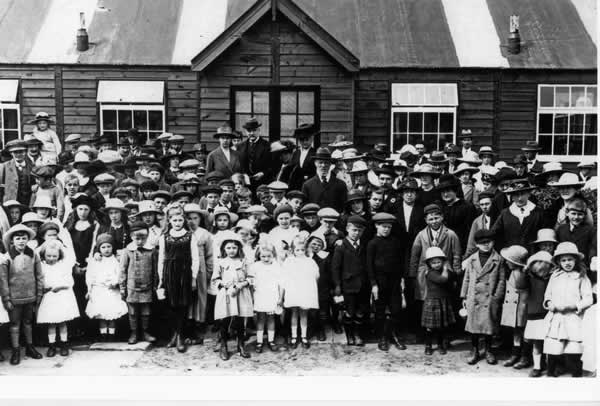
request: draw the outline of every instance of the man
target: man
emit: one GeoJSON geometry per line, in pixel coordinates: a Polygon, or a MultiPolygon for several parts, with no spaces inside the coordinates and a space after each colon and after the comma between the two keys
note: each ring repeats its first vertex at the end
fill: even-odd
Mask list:
{"type": "Polygon", "coordinates": [[[291,141],[286,140],[281,142],[277,141],[271,144],[271,152],[273,156],[279,158],[278,168],[273,180],[283,182],[289,185],[292,190],[299,190],[302,186],[303,181],[302,174],[298,166],[294,164],[292,160],[293,154],[295,147],[291,141]]]}
{"type": "Polygon", "coordinates": [[[129,142],[130,146],[130,156],[138,157],[142,152],[141,150],[143,137],[136,128],[130,128],[127,132],[127,137],[126,137],[129,142]]]}
{"type": "Polygon", "coordinates": [[[316,175],[304,182],[302,188],[302,192],[307,198],[307,202],[318,204],[321,207],[329,207],[334,209],[339,212],[342,212],[347,198],[347,188],[345,183],[333,176],[330,170],[331,160],[331,152],[326,148],[320,147],[313,157],[316,175]]]}
{"type": "Polygon", "coordinates": [[[292,156],[292,164],[298,166],[302,178],[302,182],[305,182],[315,175],[315,167],[312,161],[312,158],[315,153],[314,147],[312,146],[314,137],[320,133],[313,124],[303,124],[294,130],[293,136],[297,139],[299,146],[294,152],[292,156]]]}
{"type": "Polygon", "coordinates": [[[462,146],[461,155],[462,157],[466,157],[472,154],[475,151],[472,151],[472,131],[469,129],[462,129],[461,134],[458,138],[460,139],[462,146]]]}
{"type": "Polygon", "coordinates": [[[71,151],[75,153],[79,147],[81,142],[81,135],[79,134],[71,134],[66,137],[64,142],[65,144],[65,151],[71,151]]]}
{"type": "Polygon", "coordinates": [[[243,172],[247,174],[250,178],[251,184],[251,189],[255,189],[258,185],[269,183],[272,179],[274,169],[277,165],[274,160],[270,150],[270,145],[268,141],[261,137],[260,128],[262,125],[257,119],[253,117],[246,122],[243,127],[247,134],[248,138],[236,147],[239,153],[243,172]]]}
{"type": "Polygon", "coordinates": [[[27,134],[24,138],[27,150],[27,160],[34,166],[38,165],[42,165],[41,146],[42,148],[43,143],[32,134],[27,134]]]}
{"type": "Polygon", "coordinates": [[[527,163],[528,172],[536,174],[541,173],[543,168],[543,164],[537,159],[537,154],[541,149],[537,141],[527,141],[525,146],[520,149],[524,153],[527,163]]]}
{"type": "Polygon", "coordinates": [[[578,171],[579,169],[578,176],[580,181],[584,181],[585,182],[589,181],[592,177],[592,174],[595,167],[595,161],[592,159],[585,159],[577,165],[578,171]]]}
{"type": "Polygon", "coordinates": [[[398,200],[396,190],[394,190],[393,185],[396,174],[392,165],[385,165],[374,170],[374,171],[377,176],[380,188],[384,190],[383,211],[390,212],[398,200]]]}
{"type": "Polygon", "coordinates": [[[231,150],[231,140],[235,135],[230,127],[226,123],[223,126],[219,127],[213,137],[218,139],[220,146],[208,154],[207,161],[206,172],[218,171],[223,174],[224,177],[229,178],[235,173],[242,172],[242,167],[238,151],[231,150]]]}
{"type": "Polygon", "coordinates": [[[130,156],[131,149],[130,144],[128,139],[123,137],[120,140],[117,144],[117,150],[123,162],[130,156]]]}
{"type": "MultiPolygon", "coordinates": [[[[517,154],[513,159],[513,165],[512,165],[515,171],[518,178],[524,178],[528,177],[529,171],[529,166],[528,161],[525,155],[523,154],[517,154]]],[[[541,168],[540,170],[538,173],[541,173],[541,168]]]]}
{"type": "Polygon", "coordinates": [[[183,154],[183,150],[185,138],[181,135],[177,134],[173,134],[169,139],[168,141],[169,145],[169,150],[171,154],[183,154]]]}
{"type": "Polygon", "coordinates": [[[448,144],[444,149],[445,154],[448,161],[448,169],[447,173],[451,174],[455,171],[459,164],[457,161],[461,152],[460,148],[454,144],[448,144]]]}
{"type": "Polygon", "coordinates": [[[415,145],[415,147],[418,153],[418,155],[416,163],[417,165],[421,165],[426,162],[427,162],[428,158],[426,153],[426,149],[424,145],[425,144],[419,143],[415,145]]]}
{"type": "Polygon", "coordinates": [[[174,135],[171,133],[165,132],[158,136],[156,140],[159,144],[160,146],[158,150],[158,155],[159,157],[163,157],[167,155],[170,155],[170,144],[169,142],[170,138],[174,135]]]}
{"type": "Polygon", "coordinates": [[[452,175],[442,175],[439,180],[438,186],[441,196],[441,203],[442,214],[444,215],[445,223],[448,227],[455,232],[459,239],[461,247],[460,255],[462,255],[466,249],[468,237],[472,223],[477,215],[474,205],[462,199],[458,199],[458,191],[461,187],[460,183],[457,178],[452,175]]]}
{"type": "Polygon", "coordinates": [[[31,189],[32,184],[31,173],[33,165],[26,157],[27,146],[24,141],[18,140],[13,140],[6,143],[6,148],[12,156],[12,159],[0,165],[0,181],[4,185],[3,194],[3,202],[10,200],[16,200],[29,207],[32,190],[31,189]]]}
{"type": "Polygon", "coordinates": [[[99,139],[99,151],[101,152],[109,150],[113,150],[113,143],[114,145],[113,137],[108,135],[102,135],[99,139]]]}

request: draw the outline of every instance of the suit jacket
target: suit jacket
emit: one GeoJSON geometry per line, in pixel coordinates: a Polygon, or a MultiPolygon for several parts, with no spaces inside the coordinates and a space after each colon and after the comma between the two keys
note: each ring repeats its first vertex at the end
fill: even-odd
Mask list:
{"type": "Polygon", "coordinates": [[[496,237],[496,250],[513,245],[520,245],[530,249],[530,243],[535,240],[539,229],[544,227],[546,223],[543,210],[536,206],[524,220],[521,225],[518,220],[510,211],[509,206],[502,211],[497,219],[491,229],[494,233],[496,237]]]}
{"type": "Polygon", "coordinates": [[[315,149],[310,147],[307,155],[302,165],[300,165],[300,149],[295,150],[292,156],[291,163],[298,166],[302,178],[302,182],[306,181],[316,174],[316,169],[313,162],[312,158],[315,153],[315,149]]]}
{"type": "MultiPolygon", "coordinates": [[[[15,161],[16,160],[12,159],[0,165],[0,180],[4,185],[3,198],[3,202],[10,200],[17,200],[18,186],[18,172],[15,161]]],[[[26,159],[25,171],[29,175],[31,174],[32,166],[31,162],[26,159]]],[[[28,190],[26,201],[19,202],[28,206],[31,194],[31,190],[28,190]]],[[[31,178],[30,180],[30,185],[36,184],[31,178]]]]}
{"type": "Polygon", "coordinates": [[[304,182],[303,175],[300,169],[297,165],[290,163],[282,167],[282,165],[278,166],[278,172],[274,176],[274,180],[281,181],[288,184],[289,190],[300,190],[304,182]]]}
{"type": "Polygon", "coordinates": [[[331,265],[332,280],[335,286],[340,286],[343,294],[359,293],[363,287],[367,286],[366,257],[366,252],[364,244],[360,244],[356,250],[346,238],[344,238],[341,245],[335,247],[331,265]]]}
{"type": "Polygon", "coordinates": [[[247,174],[251,177],[259,172],[263,172],[265,175],[259,182],[259,184],[264,184],[268,183],[272,180],[274,168],[278,165],[274,161],[273,156],[270,151],[270,146],[269,142],[262,138],[258,138],[254,147],[254,158],[251,160],[250,153],[250,141],[246,140],[237,147],[243,172],[247,174]]]}
{"type": "Polygon", "coordinates": [[[307,197],[307,202],[318,204],[321,208],[330,207],[341,213],[343,211],[347,196],[347,188],[344,182],[330,175],[329,181],[325,184],[322,183],[318,176],[314,176],[302,184],[302,191],[307,197]]]}
{"type": "Polygon", "coordinates": [[[217,171],[221,172],[226,178],[230,178],[235,173],[243,172],[240,159],[239,152],[234,150],[230,150],[230,161],[227,160],[223,152],[222,148],[219,147],[208,154],[207,161],[206,173],[217,171]]]}
{"type": "Polygon", "coordinates": [[[417,235],[426,225],[424,219],[424,207],[416,203],[413,207],[409,220],[408,231],[406,227],[404,212],[404,206],[402,202],[396,205],[395,211],[392,214],[396,215],[397,222],[393,227],[392,232],[401,242],[400,248],[402,255],[403,272],[407,272],[409,266],[411,249],[417,235]]]}

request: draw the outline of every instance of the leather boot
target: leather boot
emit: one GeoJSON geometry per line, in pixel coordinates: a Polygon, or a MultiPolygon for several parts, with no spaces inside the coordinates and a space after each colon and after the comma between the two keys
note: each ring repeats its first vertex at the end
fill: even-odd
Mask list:
{"type": "Polygon", "coordinates": [[[365,345],[365,327],[363,323],[355,320],[354,325],[356,333],[356,346],[361,346],[361,347],[365,345]]]}
{"type": "Polygon", "coordinates": [[[60,355],[63,356],[68,356],[69,354],[69,348],[67,343],[66,342],[62,342],[60,346],[60,355]]]}
{"type": "Polygon", "coordinates": [[[523,369],[531,367],[533,365],[532,358],[532,350],[531,346],[527,343],[523,343],[522,347],[521,356],[519,360],[513,367],[513,368],[518,369],[523,369]]]}
{"type": "Polygon", "coordinates": [[[50,343],[45,356],[50,358],[55,356],[57,352],[56,349],[55,345],[54,343],[50,343]]]}
{"type": "Polygon", "coordinates": [[[512,353],[511,357],[503,364],[506,367],[511,367],[515,365],[519,360],[521,355],[521,347],[519,346],[513,346],[512,353]]]}
{"type": "Polygon", "coordinates": [[[18,365],[20,362],[20,347],[13,347],[12,349],[12,353],[10,359],[10,364],[13,365],[18,365]]]}
{"type": "Polygon", "coordinates": [[[569,367],[571,371],[572,377],[578,378],[583,376],[582,362],[579,354],[569,354],[566,356],[569,367]]]}
{"type": "Polygon", "coordinates": [[[130,335],[128,340],[128,344],[133,345],[137,343],[138,341],[137,330],[138,332],[138,324],[137,315],[131,315],[130,313],[129,317],[130,331],[130,335]]]}
{"type": "Polygon", "coordinates": [[[475,365],[480,360],[479,347],[479,340],[476,336],[472,337],[472,350],[471,355],[467,361],[468,365],[475,365]]]}
{"type": "Polygon", "coordinates": [[[176,346],[178,335],[177,331],[174,331],[168,343],[167,344],[167,348],[173,348],[176,346]]]}
{"type": "Polygon", "coordinates": [[[242,331],[238,336],[237,341],[237,350],[239,355],[243,358],[250,358],[250,354],[245,350],[244,339],[244,335],[242,331]]]}
{"type": "Polygon", "coordinates": [[[400,335],[396,329],[392,329],[391,336],[393,345],[399,350],[406,350],[406,345],[405,345],[403,337],[400,335]]]}
{"type": "Polygon", "coordinates": [[[33,345],[34,344],[26,344],[25,349],[25,355],[30,358],[35,359],[39,359],[43,358],[42,354],[37,351],[33,345]]]}
{"type": "Polygon", "coordinates": [[[317,340],[322,342],[326,340],[326,336],[324,328],[325,323],[324,320],[320,319],[318,319],[316,329],[317,327],[317,340]]]}
{"type": "Polygon", "coordinates": [[[184,339],[182,334],[178,332],[176,342],[176,347],[178,352],[183,353],[187,351],[187,346],[184,339]]]}
{"type": "Polygon", "coordinates": [[[424,350],[425,355],[429,355],[428,356],[433,354],[431,332],[426,332],[425,335],[425,352],[424,350]]]}
{"type": "Polygon", "coordinates": [[[352,322],[350,321],[346,322],[345,320],[344,324],[344,328],[346,336],[348,346],[352,346],[356,345],[356,340],[354,334],[354,327],[352,322]]]}
{"type": "Polygon", "coordinates": [[[557,367],[557,356],[552,355],[548,355],[547,362],[547,376],[550,377],[557,377],[559,376],[556,369],[557,367]]]}
{"type": "Polygon", "coordinates": [[[447,341],[444,336],[443,333],[440,332],[438,335],[438,340],[437,338],[438,346],[438,352],[442,355],[443,355],[447,354],[447,341]]]}
{"type": "Polygon", "coordinates": [[[221,338],[219,342],[220,344],[219,351],[219,355],[221,359],[225,361],[229,360],[230,357],[227,346],[227,339],[225,338],[221,338]]]}
{"type": "Polygon", "coordinates": [[[143,340],[150,343],[154,343],[157,339],[155,337],[148,333],[150,316],[148,315],[142,315],[141,318],[143,336],[143,340]]]}
{"type": "Polygon", "coordinates": [[[389,333],[389,324],[390,324],[389,320],[376,320],[376,332],[378,339],[378,349],[385,352],[389,351],[389,339],[388,341],[389,333]]]}
{"type": "Polygon", "coordinates": [[[497,364],[497,359],[495,355],[493,353],[491,347],[491,336],[490,339],[486,338],[485,343],[485,358],[487,363],[491,365],[493,365],[497,364]]]}

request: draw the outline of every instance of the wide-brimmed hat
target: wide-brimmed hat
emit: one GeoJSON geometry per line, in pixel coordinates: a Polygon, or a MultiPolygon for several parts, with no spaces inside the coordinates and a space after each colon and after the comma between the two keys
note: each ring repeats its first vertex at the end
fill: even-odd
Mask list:
{"type": "Polygon", "coordinates": [[[65,138],[64,142],[65,144],[76,143],[80,142],[82,137],[81,134],[73,133],[74,134],[70,134],[65,138]]]}
{"type": "Polygon", "coordinates": [[[558,242],[556,239],[556,234],[554,229],[549,228],[545,228],[537,231],[537,239],[531,243],[533,244],[537,244],[545,242],[550,242],[558,244],[558,242]]]}
{"type": "Polygon", "coordinates": [[[546,251],[538,251],[527,259],[526,267],[527,266],[528,267],[535,262],[540,261],[548,263],[553,264],[553,255],[546,251]]]}
{"type": "Polygon", "coordinates": [[[332,159],[331,153],[328,148],[324,147],[319,147],[314,155],[313,154],[312,160],[318,160],[331,161],[332,159]]]}
{"type": "Polygon", "coordinates": [[[414,178],[410,177],[407,177],[401,182],[397,189],[400,193],[401,192],[405,190],[418,190],[419,188],[418,182],[414,178]]]}
{"type": "Polygon", "coordinates": [[[367,157],[371,159],[382,161],[385,161],[386,159],[390,154],[390,150],[388,144],[384,143],[376,143],[371,150],[367,153],[367,157]]]}
{"type": "Polygon", "coordinates": [[[127,209],[121,199],[114,198],[110,198],[106,200],[105,205],[101,210],[105,212],[107,212],[112,209],[113,210],[119,210],[123,212],[127,212],[127,209]]]}
{"type": "Polygon", "coordinates": [[[425,254],[425,261],[428,261],[435,258],[440,258],[447,259],[446,255],[442,249],[436,246],[435,246],[427,248],[425,254]]]}
{"type": "Polygon", "coordinates": [[[519,245],[513,245],[508,247],[501,250],[500,255],[507,261],[518,266],[524,267],[526,264],[526,260],[528,256],[528,252],[526,248],[519,245]]]}
{"type": "Polygon", "coordinates": [[[410,174],[410,176],[417,177],[419,177],[423,175],[427,175],[431,176],[435,178],[441,176],[442,174],[434,169],[433,165],[429,163],[425,163],[415,167],[414,171],[410,174]]]}
{"type": "Polygon", "coordinates": [[[90,158],[88,154],[84,152],[77,152],[74,157],[73,167],[76,168],[79,166],[89,166],[90,162],[91,162],[90,158]]]}
{"type": "Polygon", "coordinates": [[[305,123],[296,128],[293,133],[293,137],[299,139],[305,139],[319,134],[319,131],[314,124],[309,123],[305,123]]]}
{"type": "Polygon", "coordinates": [[[342,134],[337,134],[333,142],[329,144],[329,147],[334,148],[347,148],[353,146],[353,142],[347,140],[346,135],[342,134]]]}
{"type": "Polygon", "coordinates": [[[169,139],[169,143],[171,144],[180,143],[184,143],[185,141],[185,137],[179,134],[173,134],[169,139]]]}
{"type": "Polygon", "coordinates": [[[456,176],[460,176],[461,173],[466,172],[470,172],[472,176],[480,171],[479,168],[472,166],[469,164],[465,162],[461,163],[460,163],[453,173],[456,176]]]}
{"type": "Polygon", "coordinates": [[[22,224],[16,224],[7,231],[3,237],[4,246],[7,248],[9,247],[13,236],[17,233],[21,233],[25,232],[29,236],[29,240],[35,238],[36,234],[32,229],[22,224]]]}
{"type": "Polygon", "coordinates": [[[383,165],[374,169],[374,173],[378,176],[382,174],[388,175],[393,178],[398,176],[395,171],[393,166],[389,165],[383,165]]]}
{"type": "Polygon", "coordinates": [[[519,179],[515,179],[511,180],[508,184],[508,188],[503,192],[508,194],[524,192],[533,190],[537,188],[537,187],[531,184],[528,179],[524,178],[519,179]]]}
{"type": "Polygon", "coordinates": [[[365,173],[369,171],[369,169],[367,165],[364,161],[360,160],[353,162],[351,170],[347,172],[351,174],[365,173]]]}
{"type": "Polygon", "coordinates": [[[580,253],[576,245],[572,242],[560,242],[554,252],[554,259],[564,255],[571,255],[575,256],[580,259],[584,259],[584,254],[580,253]]]}
{"type": "Polygon", "coordinates": [[[479,150],[479,156],[486,155],[490,155],[494,156],[498,155],[493,149],[491,146],[481,146],[479,150]]]}
{"type": "Polygon", "coordinates": [[[355,189],[353,189],[348,192],[347,197],[345,204],[348,204],[355,201],[365,201],[367,197],[366,196],[361,190],[355,189]]]}
{"type": "Polygon", "coordinates": [[[234,133],[232,128],[228,125],[224,125],[219,127],[218,127],[216,131],[213,135],[213,138],[217,139],[223,137],[234,138],[238,136],[234,133]]]}
{"type": "Polygon", "coordinates": [[[233,231],[229,230],[225,230],[220,236],[221,242],[219,249],[222,250],[225,245],[230,242],[233,242],[237,244],[239,249],[240,248],[241,248],[243,243],[242,242],[241,238],[238,234],[233,231]]]}
{"type": "Polygon", "coordinates": [[[459,139],[472,138],[473,136],[471,129],[462,129],[460,134],[458,136],[459,139]]]}
{"type": "Polygon", "coordinates": [[[537,179],[544,179],[548,176],[552,174],[561,174],[565,172],[560,162],[548,162],[543,164],[543,168],[541,173],[535,175],[536,180],[537,179]]]}
{"type": "Polygon", "coordinates": [[[536,141],[526,141],[525,147],[524,145],[521,149],[521,151],[527,152],[526,151],[530,152],[534,152],[541,151],[541,147],[540,147],[538,142],[536,141]]]}
{"type": "Polygon", "coordinates": [[[568,172],[564,172],[560,177],[558,181],[554,182],[549,182],[547,186],[556,187],[576,187],[574,188],[582,187],[585,183],[584,181],[580,181],[578,176],[576,174],[568,172]]]}
{"type": "Polygon", "coordinates": [[[457,158],[457,161],[462,163],[466,163],[472,166],[478,166],[482,164],[482,162],[477,153],[473,151],[468,151],[466,154],[461,157],[457,158]]]}
{"type": "Polygon", "coordinates": [[[43,145],[43,142],[33,134],[27,134],[24,136],[24,140],[27,146],[34,145],[43,145]]]}
{"type": "Polygon", "coordinates": [[[447,163],[448,159],[442,151],[433,151],[430,155],[430,156],[428,160],[431,164],[440,164],[447,163]]]}
{"type": "Polygon", "coordinates": [[[93,209],[97,206],[94,200],[88,195],[84,193],[77,193],[71,201],[72,207],[74,210],[77,206],[82,205],[86,205],[93,209]]]}
{"type": "Polygon", "coordinates": [[[156,207],[154,202],[150,200],[143,200],[139,202],[138,207],[138,215],[141,215],[145,213],[158,214],[162,213],[156,208],[156,207]]]}
{"type": "Polygon", "coordinates": [[[54,124],[54,122],[50,117],[50,115],[46,112],[41,111],[36,114],[34,119],[28,121],[29,124],[33,124],[36,123],[40,121],[46,121],[50,124],[54,124]]]}
{"type": "Polygon", "coordinates": [[[405,160],[413,158],[418,156],[419,154],[417,150],[414,145],[408,144],[406,144],[399,149],[401,150],[397,150],[396,153],[399,154],[399,158],[405,160]]]}
{"type": "Polygon", "coordinates": [[[5,208],[14,207],[18,207],[22,210],[20,211],[25,211],[29,210],[29,206],[23,204],[16,200],[7,200],[2,204],[5,208]]]}
{"type": "Polygon", "coordinates": [[[437,184],[436,189],[440,191],[448,189],[452,189],[457,190],[460,188],[460,182],[454,175],[450,174],[443,174],[439,179],[438,186],[437,184]]]}
{"type": "Polygon", "coordinates": [[[102,161],[103,162],[107,165],[120,163],[122,160],[120,155],[117,151],[113,150],[107,150],[100,152],[98,155],[98,160],[102,161]]]}
{"type": "Polygon", "coordinates": [[[226,215],[229,217],[230,221],[230,225],[234,224],[238,221],[239,217],[238,215],[234,213],[229,211],[226,207],[222,206],[217,206],[214,210],[212,214],[214,219],[221,215],[226,215]]]}
{"type": "Polygon", "coordinates": [[[256,117],[251,117],[249,120],[244,123],[242,127],[247,130],[250,131],[256,130],[258,128],[262,126],[262,122],[261,124],[256,117]]]}
{"type": "Polygon", "coordinates": [[[577,168],[595,168],[597,163],[595,159],[593,158],[584,158],[577,166],[577,168]]]}
{"type": "Polygon", "coordinates": [[[42,195],[38,195],[35,200],[31,207],[33,209],[43,208],[53,210],[56,208],[52,203],[52,202],[49,196],[42,195]]]}
{"type": "Polygon", "coordinates": [[[206,210],[202,210],[199,204],[195,203],[187,203],[189,204],[185,204],[183,208],[185,213],[195,213],[202,214],[206,213],[206,210]]]}
{"type": "Polygon", "coordinates": [[[23,215],[21,219],[21,223],[24,224],[28,223],[33,222],[40,224],[40,225],[44,223],[44,222],[36,212],[30,212],[23,214],[23,215]]]}
{"type": "Polygon", "coordinates": [[[165,132],[161,134],[155,139],[158,141],[164,141],[162,140],[168,141],[173,135],[174,134],[167,132],[165,132]]]}

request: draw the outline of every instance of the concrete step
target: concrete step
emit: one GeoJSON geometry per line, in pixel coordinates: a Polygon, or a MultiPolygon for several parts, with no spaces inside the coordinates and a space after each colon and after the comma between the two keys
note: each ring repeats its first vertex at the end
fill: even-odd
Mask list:
{"type": "Polygon", "coordinates": [[[88,349],[91,351],[145,351],[149,349],[152,344],[148,342],[143,342],[141,341],[136,344],[131,345],[126,342],[101,342],[90,345],[88,349]]]}

